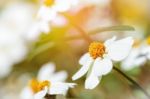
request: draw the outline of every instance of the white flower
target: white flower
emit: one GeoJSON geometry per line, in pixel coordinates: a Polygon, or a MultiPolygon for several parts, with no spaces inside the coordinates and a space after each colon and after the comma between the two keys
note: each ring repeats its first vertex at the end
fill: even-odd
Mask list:
{"type": "Polygon", "coordinates": [[[111,39],[106,41],[104,44],[99,42],[94,42],[90,44],[89,48],[89,52],[83,55],[79,61],[79,64],[82,65],[83,65],[79,71],[71,78],[74,80],[75,80],[81,77],[87,73],[87,77],[85,83],[85,88],[88,89],[92,89],[96,87],[99,83],[102,76],[107,74],[112,70],[113,66],[112,60],[113,61],[120,61],[127,57],[132,47],[133,41],[134,40],[130,37],[125,38],[120,40],[116,40],[116,37],[114,37],[111,39]]]}
{"type": "MultiPolygon", "coordinates": [[[[141,44],[135,44],[135,47],[134,45],[131,51],[131,52],[127,58],[123,61],[121,66],[123,70],[130,70],[135,68],[136,67],[144,66],[142,65],[148,60],[150,60],[150,38],[147,38],[146,42],[141,43],[143,42],[140,43],[141,44]]],[[[139,43],[138,42],[135,41],[135,43],[139,43]]]]}
{"type": "Polygon", "coordinates": [[[14,33],[13,35],[13,31],[11,31],[8,27],[4,27],[6,26],[0,24],[0,69],[1,67],[0,72],[0,78],[6,77],[10,72],[12,68],[13,65],[21,61],[22,61],[26,54],[27,50],[22,39],[16,34],[14,33]]]}
{"type": "Polygon", "coordinates": [[[27,40],[32,41],[36,41],[41,33],[43,32],[46,33],[50,32],[50,26],[48,22],[40,21],[37,21],[33,22],[33,23],[31,27],[26,34],[27,40]]]}
{"type": "Polygon", "coordinates": [[[30,85],[30,86],[25,87],[21,93],[21,99],[43,99],[46,94],[52,95],[63,94],[61,95],[66,95],[67,92],[69,88],[73,88],[75,84],[73,83],[65,83],[65,81],[67,78],[67,73],[65,71],[61,71],[56,73],[54,73],[55,69],[55,65],[52,63],[48,63],[44,65],[43,65],[39,71],[38,73],[37,80],[35,79],[31,80],[30,85]]]}
{"type": "Polygon", "coordinates": [[[130,53],[128,57],[122,62],[121,67],[122,69],[128,71],[126,70],[130,70],[136,67],[140,66],[146,61],[146,57],[140,56],[141,48],[133,48],[130,53]]]}

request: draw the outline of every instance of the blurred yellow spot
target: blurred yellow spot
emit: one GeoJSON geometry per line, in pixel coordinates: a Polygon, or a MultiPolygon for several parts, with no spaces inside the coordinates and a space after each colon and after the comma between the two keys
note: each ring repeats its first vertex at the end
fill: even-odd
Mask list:
{"type": "Polygon", "coordinates": [[[48,87],[50,87],[50,82],[46,80],[41,82],[37,81],[39,80],[33,79],[29,82],[31,83],[29,84],[33,92],[36,93],[42,90],[47,86],[48,87]]]}
{"type": "Polygon", "coordinates": [[[54,4],[54,0],[44,0],[44,4],[47,6],[50,6],[54,4]]]}
{"type": "Polygon", "coordinates": [[[133,44],[133,48],[136,48],[140,46],[141,41],[137,39],[135,39],[133,44]]]}
{"type": "Polygon", "coordinates": [[[105,47],[103,43],[98,42],[94,42],[90,44],[89,49],[90,56],[94,59],[96,59],[98,57],[103,57],[103,55],[105,52],[105,47]]]}
{"type": "Polygon", "coordinates": [[[150,36],[149,36],[146,41],[149,46],[150,44],[150,36]]]}

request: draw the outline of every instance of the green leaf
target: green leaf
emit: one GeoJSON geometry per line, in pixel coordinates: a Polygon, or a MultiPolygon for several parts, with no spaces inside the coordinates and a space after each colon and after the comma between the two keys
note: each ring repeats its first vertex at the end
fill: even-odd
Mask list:
{"type": "Polygon", "coordinates": [[[98,28],[93,30],[88,33],[89,34],[95,34],[108,31],[134,31],[135,29],[131,26],[124,25],[120,25],[118,26],[114,26],[108,27],[98,28]]]}
{"type": "Polygon", "coordinates": [[[30,55],[29,53],[29,58],[27,59],[31,60],[37,55],[49,49],[50,48],[52,48],[55,44],[53,42],[50,42],[43,44],[39,46],[38,47],[33,49],[33,51],[31,51],[30,55]]]}
{"type": "MultiPolygon", "coordinates": [[[[86,32],[90,35],[92,35],[104,32],[111,31],[134,31],[135,29],[131,26],[124,25],[120,25],[118,26],[113,26],[107,27],[103,27],[92,30],[88,32],[86,32]]],[[[82,39],[82,36],[78,35],[74,36],[66,37],[66,40],[71,40],[82,39]]]]}

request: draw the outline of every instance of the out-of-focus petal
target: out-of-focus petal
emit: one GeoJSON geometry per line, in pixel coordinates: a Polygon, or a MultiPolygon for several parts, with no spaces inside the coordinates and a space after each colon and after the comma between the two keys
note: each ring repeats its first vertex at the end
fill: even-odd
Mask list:
{"type": "Polygon", "coordinates": [[[25,87],[22,91],[20,95],[20,98],[23,99],[33,99],[34,97],[34,95],[32,91],[29,87],[25,87]]]}
{"type": "Polygon", "coordinates": [[[59,82],[55,83],[55,82],[51,84],[51,87],[49,91],[49,94],[53,95],[56,94],[66,95],[67,92],[69,88],[72,88],[77,84],[73,83],[63,83],[59,82]]]}
{"type": "Polygon", "coordinates": [[[52,76],[55,70],[55,66],[54,63],[46,63],[48,64],[44,64],[41,68],[38,73],[38,77],[37,75],[38,80],[42,80],[41,81],[50,79],[51,77],[52,79],[52,76]]]}
{"type": "Polygon", "coordinates": [[[43,99],[48,92],[48,88],[46,86],[44,90],[42,90],[34,95],[34,99],[43,99]]]}

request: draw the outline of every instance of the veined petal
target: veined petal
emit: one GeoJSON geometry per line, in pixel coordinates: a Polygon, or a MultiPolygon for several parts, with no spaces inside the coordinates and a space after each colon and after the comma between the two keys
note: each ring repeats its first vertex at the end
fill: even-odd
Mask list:
{"type": "Polygon", "coordinates": [[[91,64],[92,64],[93,61],[94,60],[89,57],[88,61],[86,61],[86,62],[81,68],[72,78],[74,80],[75,80],[81,77],[85,74],[86,74],[89,69],[91,64]]]}
{"type": "Polygon", "coordinates": [[[73,83],[64,83],[58,82],[56,83],[51,83],[51,88],[50,86],[49,94],[54,95],[61,94],[62,95],[66,95],[67,92],[69,88],[72,88],[77,84],[73,83]]]}
{"type": "Polygon", "coordinates": [[[127,57],[131,49],[133,44],[133,40],[132,37],[129,37],[116,41],[108,46],[106,47],[108,48],[106,48],[108,52],[108,55],[112,60],[116,61],[120,61],[127,57]]]}
{"type": "Polygon", "coordinates": [[[46,63],[48,64],[44,64],[41,68],[38,73],[38,78],[37,76],[38,80],[44,81],[42,80],[47,80],[51,78],[55,70],[55,66],[54,63],[46,63]]]}
{"type": "Polygon", "coordinates": [[[102,58],[104,59],[98,58],[97,58],[94,63],[93,66],[93,71],[96,76],[100,76],[108,74],[112,69],[113,65],[111,60],[107,58],[102,58]]]}
{"type": "Polygon", "coordinates": [[[45,89],[39,92],[34,95],[34,99],[43,99],[48,91],[48,88],[46,86],[45,89]]]}
{"type": "Polygon", "coordinates": [[[100,80],[98,76],[93,75],[93,73],[92,73],[86,78],[85,85],[85,89],[94,89],[100,82],[100,80]]]}
{"type": "Polygon", "coordinates": [[[89,53],[86,53],[82,56],[81,57],[79,60],[79,64],[82,65],[87,64],[85,63],[89,60],[91,60],[90,55],[89,53]]]}

